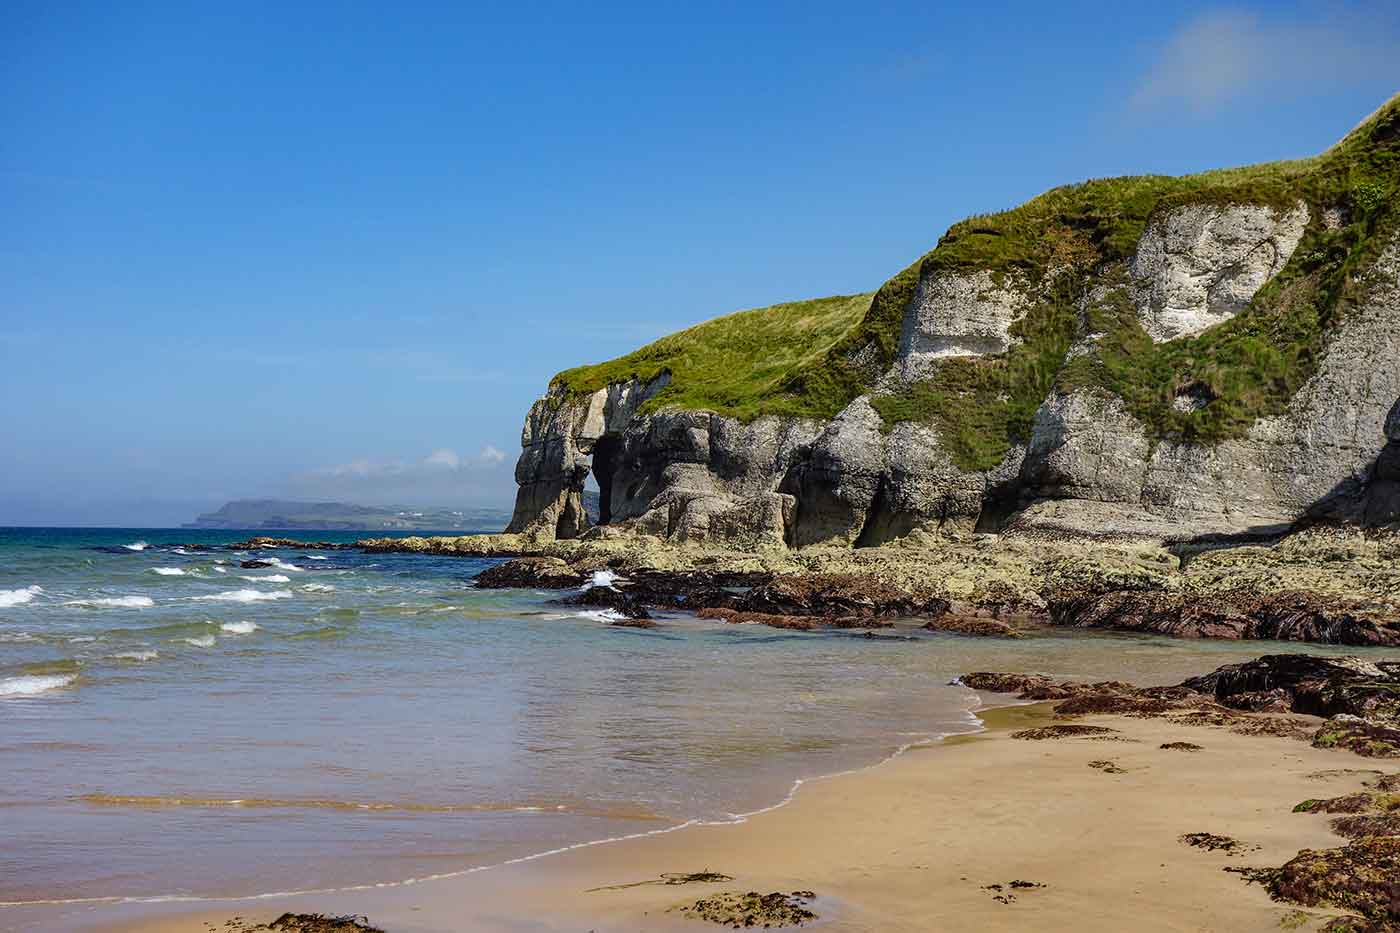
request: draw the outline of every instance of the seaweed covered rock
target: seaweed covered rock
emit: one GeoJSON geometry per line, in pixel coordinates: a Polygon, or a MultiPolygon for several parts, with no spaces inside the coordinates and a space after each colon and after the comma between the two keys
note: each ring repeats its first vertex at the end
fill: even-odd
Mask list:
{"type": "Polygon", "coordinates": [[[1340,848],[1321,850],[1303,850],[1280,868],[1262,873],[1265,886],[1273,898],[1306,906],[1340,908],[1358,913],[1373,925],[1353,928],[1379,931],[1400,929],[1400,837],[1382,837],[1362,840],[1340,848]]]}
{"type": "Polygon", "coordinates": [[[1073,695],[1075,684],[1059,684],[1045,675],[1001,672],[973,672],[960,675],[955,682],[974,690],[1002,693],[1015,693],[1022,699],[1039,700],[1065,699],[1073,695]]]}
{"type": "Polygon", "coordinates": [[[1210,674],[1187,679],[1182,685],[1192,690],[1211,695],[1221,704],[1240,709],[1281,708],[1292,712],[1328,717],[1344,714],[1400,725],[1400,661],[1374,661],[1353,657],[1327,657],[1304,654],[1267,655],[1247,662],[1222,666],[1210,674]]]}
{"type": "Polygon", "coordinates": [[[804,574],[779,576],[764,584],[755,587],[737,601],[735,608],[741,611],[791,615],[874,618],[892,616],[941,615],[949,610],[949,602],[936,597],[913,594],[866,574],[804,574]]]}
{"type": "Polygon", "coordinates": [[[812,631],[820,628],[833,629],[879,628],[893,626],[891,621],[876,618],[857,616],[820,616],[762,613],[721,608],[703,608],[697,614],[700,618],[717,619],[733,624],[759,624],[774,628],[801,631],[812,631]]]}
{"type": "Polygon", "coordinates": [[[1323,595],[1303,592],[1257,593],[1246,590],[1199,594],[1145,590],[1121,590],[1102,593],[1058,593],[1049,600],[1050,621],[1059,626],[1153,633],[1179,637],[1300,641],[1350,645],[1400,645],[1400,614],[1384,609],[1364,607],[1323,595]]]}
{"type": "Polygon", "coordinates": [[[580,587],[585,581],[585,574],[559,558],[547,557],[523,557],[506,561],[481,571],[474,582],[477,588],[519,588],[562,589],[580,587]]]}
{"type": "Polygon", "coordinates": [[[1066,717],[1083,715],[1106,714],[1157,715],[1170,711],[1199,709],[1203,704],[1199,695],[1183,687],[1156,687],[1140,688],[1120,681],[1108,681],[1089,684],[1069,681],[1056,682],[1046,676],[988,672],[975,672],[959,676],[957,682],[972,689],[1017,694],[1018,698],[1028,700],[1059,700],[1055,707],[1057,715],[1066,717]]]}
{"type": "Polygon", "coordinates": [[[792,893],[773,892],[767,894],[753,893],[723,892],[705,897],[680,908],[682,912],[695,918],[731,927],[735,929],[799,926],[816,919],[817,915],[806,906],[816,897],[811,891],[797,891],[792,893]]]}
{"type": "Polygon", "coordinates": [[[1383,758],[1400,758],[1400,727],[1389,726],[1346,715],[1342,715],[1333,718],[1317,731],[1311,743],[1316,747],[1346,749],[1364,757],[1383,758]]]}
{"type": "Polygon", "coordinates": [[[924,624],[923,628],[928,631],[950,633],[980,637],[1011,638],[1018,638],[1022,635],[1015,627],[998,619],[984,616],[948,613],[924,624]]]}

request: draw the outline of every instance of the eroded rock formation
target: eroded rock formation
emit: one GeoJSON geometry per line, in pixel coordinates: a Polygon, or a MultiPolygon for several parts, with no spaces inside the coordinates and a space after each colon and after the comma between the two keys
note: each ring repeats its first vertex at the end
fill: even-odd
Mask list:
{"type": "MultiPolygon", "coordinates": [[[[1087,536],[1173,541],[1282,534],[1303,521],[1394,525],[1400,518],[1400,237],[1385,205],[1392,181],[1379,180],[1318,195],[1317,187],[1257,198],[1239,186],[1205,194],[1198,181],[1174,191],[1131,225],[1100,201],[1026,219],[1044,225],[1036,237],[1012,243],[1025,227],[972,220],[954,229],[937,249],[877,292],[865,322],[832,351],[834,361],[812,385],[841,385],[822,419],[765,414],[747,421],[715,411],[645,404],[666,386],[667,372],[644,384],[634,377],[583,396],[560,382],[532,407],[522,433],[518,499],[509,530],[545,539],[609,533],[612,526],[678,541],[750,547],[881,545],[915,533],[1000,531],[1027,536],[1087,536]],[[579,496],[590,473],[599,482],[602,530],[590,532],[579,496]],[[1158,368],[1147,381],[1123,371],[1125,353],[1142,369],[1158,368]],[[1225,347],[1194,343],[1228,331],[1225,347]],[[1197,349],[1216,355],[1199,371],[1197,349]]],[[[1364,150],[1371,166],[1400,165],[1400,102],[1393,101],[1322,159],[1364,150]]]]}

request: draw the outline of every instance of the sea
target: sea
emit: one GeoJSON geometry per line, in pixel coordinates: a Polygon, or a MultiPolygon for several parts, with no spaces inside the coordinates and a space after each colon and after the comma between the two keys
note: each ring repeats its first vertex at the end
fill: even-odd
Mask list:
{"type": "MultiPolygon", "coordinates": [[[[0,528],[0,928],[43,928],[43,906],[210,899],[399,882],[468,871],[590,842],[672,829],[695,821],[731,821],[785,802],[804,779],[870,766],[910,747],[977,730],[980,697],[952,681],[969,670],[1037,671],[1067,678],[1167,683],[1232,662],[1300,647],[1074,632],[1003,641],[927,632],[908,619],[873,640],[860,631],[792,632],[663,613],[652,630],[611,626],[607,612],[558,604],[559,592],[477,590],[472,579],[495,560],[335,551],[230,548],[254,532],[186,530],[0,528]]],[[[363,533],[310,532],[315,539],[350,541],[363,533]]],[[[1333,655],[1365,651],[1310,647],[1333,655]]]]}

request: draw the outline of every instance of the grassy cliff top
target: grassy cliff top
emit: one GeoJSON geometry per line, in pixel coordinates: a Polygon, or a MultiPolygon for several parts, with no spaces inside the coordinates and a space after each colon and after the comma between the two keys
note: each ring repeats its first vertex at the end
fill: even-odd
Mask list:
{"type": "Polygon", "coordinates": [[[591,392],[612,381],[670,371],[673,382],[647,406],[708,409],[747,420],[766,413],[828,419],[873,385],[895,360],[904,316],[923,273],[983,270],[1024,283],[1036,300],[1012,331],[1019,341],[1006,355],[946,360],[932,377],[872,400],[888,424],[912,420],[937,426],[956,463],[965,470],[990,469],[1013,444],[1026,441],[1035,409],[1050,391],[1094,386],[1121,396],[1153,437],[1212,442],[1242,434],[1260,417],[1276,414],[1317,368],[1328,329],[1355,299],[1354,273],[1373,259],[1395,226],[1400,188],[1400,101],[1398,94],[1323,154],[1305,159],[1218,170],[1187,176],[1135,176],[1094,180],[1058,187],[1008,211],[965,219],[952,226],[931,251],[884,283],[876,293],[799,302],[723,317],[672,335],[618,360],[562,372],[552,384],[572,392],[591,392]],[[1244,203],[1286,207],[1301,201],[1309,205],[1312,222],[1289,263],[1238,316],[1195,337],[1156,345],[1142,331],[1123,289],[1124,266],[1153,216],[1186,203],[1244,203]],[[1067,364],[1066,353],[1079,334],[1105,332],[1100,351],[1067,364]],[[1184,387],[1210,400],[1204,409],[1185,414],[1171,404],[1184,387]],[[1089,283],[1108,285],[1111,294],[1092,308],[1084,305],[1089,283]],[[1339,229],[1324,229],[1323,210],[1339,211],[1348,221],[1339,229]]]}
{"type": "Polygon", "coordinates": [[[573,368],[556,375],[550,385],[576,395],[589,394],[612,383],[634,378],[647,382],[663,372],[671,373],[670,383],[644,406],[643,412],[669,406],[710,410],[747,420],[762,414],[792,414],[799,413],[772,403],[772,389],[795,371],[820,361],[831,347],[859,321],[870,305],[871,293],[790,302],[726,315],[669,335],[623,357],[603,363],[573,368]]]}

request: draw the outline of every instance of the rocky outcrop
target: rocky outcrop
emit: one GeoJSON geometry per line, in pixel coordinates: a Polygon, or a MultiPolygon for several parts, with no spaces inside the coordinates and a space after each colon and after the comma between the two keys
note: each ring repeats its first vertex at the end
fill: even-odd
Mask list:
{"type": "Polygon", "coordinates": [[[1267,655],[1247,662],[1224,666],[1209,674],[1185,680],[1183,685],[1195,691],[1213,696],[1218,702],[1235,709],[1285,711],[1328,717],[1340,715],[1379,719],[1400,725],[1400,661],[1374,661],[1353,657],[1326,657],[1302,654],[1267,655]]]}
{"type": "Polygon", "coordinates": [[[582,399],[571,398],[560,392],[551,392],[533,404],[527,416],[521,438],[522,451],[514,472],[519,488],[515,508],[507,533],[565,539],[577,537],[589,527],[581,495],[592,465],[591,454],[605,437],[614,437],[629,424],[638,407],[662,389],[668,380],[664,375],[646,384],[634,380],[612,384],[582,399]]]}
{"type": "MultiPolygon", "coordinates": [[[[534,404],[526,421],[516,473],[520,489],[510,531],[544,539],[578,537],[589,529],[579,496],[590,473],[598,480],[604,524],[686,543],[715,543],[752,548],[833,544],[863,546],[887,543],[913,532],[972,531],[994,508],[1010,515],[1005,527],[1015,533],[1123,536],[1173,540],[1222,535],[1278,535],[1305,518],[1386,524],[1400,516],[1400,244],[1392,242],[1368,274],[1361,297],[1334,328],[1317,371],[1278,417],[1259,419],[1242,438],[1212,444],[1155,441],[1117,397],[1096,388],[1052,393],[1036,414],[1027,447],[1012,449],[996,469],[974,473],[957,468],[934,426],[910,422],[886,426],[866,395],[858,397],[829,422],[768,416],[746,423],[710,412],[667,409],[639,416],[636,410],[666,384],[664,375],[646,386],[630,380],[578,399],[554,392],[534,404]]],[[[1295,229],[1307,210],[1216,209],[1174,213],[1148,229],[1133,269],[1141,307],[1183,308],[1190,293],[1215,317],[1233,312],[1296,244],[1295,229]],[[1187,269],[1215,270],[1195,293],[1182,285],[1187,269]],[[1192,241],[1205,250],[1186,266],[1192,241]]],[[[943,274],[923,277],[905,316],[905,332],[892,380],[952,353],[997,352],[1022,301],[991,279],[943,274]]]]}
{"type": "Polygon", "coordinates": [[[855,548],[992,531],[1034,541],[1083,536],[1176,543],[1276,537],[1309,522],[1400,526],[1400,242],[1391,196],[1400,159],[1400,99],[1393,100],[1316,161],[1173,179],[1156,176],[1101,180],[1054,189],[1016,209],[955,224],[932,251],[882,285],[858,322],[813,308],[857,310],[851,298],[789,304],[717,319],[621,359],[560,374],[527,416],[516,474],[519,490],[509,531],[534,541],[641,534],[680,543],[761,551],[821,545],[855,548]],[[590,477],[599,485],[597,528],[582,509],[581,494],[590,477]],[[659,373],[647,382],[617,373],[659,373]]]}
{"type": "Polygon", "coordinates": [[[1262,285],[1284,267],[1303,235],[1311,213],[1302,201],[1285,211],[1262,205],[1240,204],[1192,204],[1170,210],[1149,224],[1130,266],[1133,295],[1143,327],[1154,341],[1160,342],[1197,334],[1234,316],[1245,307],[1262,285]]]}
{"type": "Polygon", "coordinates": [[[474,585],[481,589],[512,588],[565,589],[581,587],[586,578],[583,572],[558,558],[548,557],[522,557],[486,568],[477,575],[474,585]]]}

